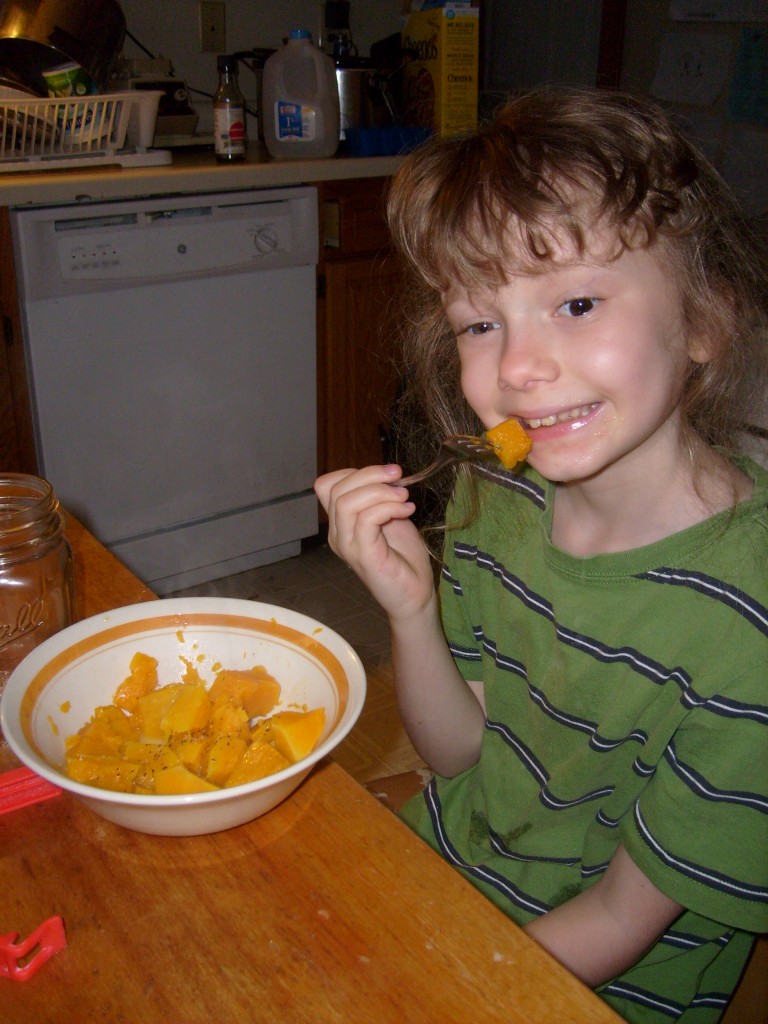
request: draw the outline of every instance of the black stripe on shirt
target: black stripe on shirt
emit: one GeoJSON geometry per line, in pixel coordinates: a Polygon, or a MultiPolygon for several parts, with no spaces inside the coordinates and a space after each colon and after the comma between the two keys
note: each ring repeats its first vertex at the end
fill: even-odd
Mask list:
{"type": "Polygon", "coordinates": [[[691,1002],[691,1008],[707,1008],[724,1009],[727,1005],[731,997],[732,993],[721,993],[716,992],[712,993],[699,993],[691,1002]]]}
{"type": "Polygon", "coordinates": [[[656,583],[690,588],[735,610],[761,633],[768,638],[768,608],[752,598],[744,591],[721,580],[699,572],[678,568],[660,567],[647,573],[639,574],[636,578],[649,580],[656,583]]]}
{"type": "Polygon", "coordinates": [[[615,786],[607,785],[568,800],[560,799],[548,787],[550,776],[542,763],[509,727],[505,723],[486,720],[486,729],[500,735],[504,742],[517,754],[518,758],[529,773],[540,785],[539,799],[548,808],[554,810],[564,810],[600,799],[613,793],[615,786]]]}
{"type": "Polygon", "coordinates": [[[470,864],[463,859],[448,838],[442,818],[442,811],[435,777],[422,793],[427,806],[435,837],[441,852],[448,862],[463,870],[472,877],[492,887],[513,904],[527,912],[539,916],[550,910],[551,906],[525,893],[502,875],[482,864],[470,864]]]}
{"type": "Polygon", "coordinates": [[[681,761],[678,757],[673,742],[670,742],[663,756],[672,769],[675,775],[684,782],[686,786],[700,798],[714,802],[723,802],[743,805],[764,813],[768,813],[768,799],[760,794],[747,791],[723,790],[717,788],[695,769],[681,761]]]}
{"type": "Polygon", "coordinates": [[[527,682],[528,678],[527,671],[523,663],[516,659],[504,655],[499,652],[495,642],[485,636],[482,626],[473,626],[473,633],[478,642],[481,646],[494,660],[495,665],[504,671],[513,673],[527,682]]]}
{"type": "Polygon", "coordinates": [[[679,873],[711,888],[750,902],[759,903],[768,903],[768,887],[751,884],[679,857],[670,852],[655,836],[647,825],[637,802],[634,815],[640,836],[659,860],[679,873]]]}
{"type": "Polygon", "coordinates": [[[541,486],[531,480],[521,476],[513,470],[506,470],[500,465],[493,463],[476,462],[471,465],[475,473],[509,490],[514,491],[531,502],[543,511],[546,507],[545,491],[541,486]]]}
{"type": "Polygon", "coordinates": [[[673,1019],[677,1019],[686,1007],[677,1001],[663,998],[657,993],[640,988],[621,979],[617,979],[597,991],[602,997],[610,996],[622,999],[632,1003],[650,1008],[673,1019]]]}
{"type": "Polygon", "coordinates": [[[731,994],[725,993],[700,993],[695,996],[687,1007],[671,999],[665,999],[658,994],[641,988],[621,979],[617,979],[599,990],[601,996],[611,996],[652,1009],[673,1019],[678,1019],[684,1010],[688,1008],[710,1008],[723,1009],[727,1005],[731,994]]]}
{"type": "Polygon", "coordinates": [[[476,649],[463,647],[455,644],[449,643],[449,649],[454,658],[458,659],[479,662],[483,661],[481,652],[476,649]]]}
{"type": "Polygon", "coordinates": [[[647,742],[647,734],[644,730],[636,729],[618,738],[610,739],[600,736],[596,722],[570,714],[558,708],[549,701],[544,692],[530,683],[527,671],[522,662],[500,653],[494,641],[486,636],[481,626],[473,626],[473,633],[482,647],[494,660],[495,665],[502,670],[517,675],[526,682],[530,699],[551,719],[567,727],[583,732],[589,736],[589,746],[597,752],[610,752],[631,740],[643,745],[647,742]]]}
{"type": "Polygon", "coordinates": [[[489,555],[472,546],[456,542],[454,548],[457,558],[475,562],[479,568],[493,573],[507,591],[515,596],[530,609],[540,614],[553,624],[557,639],[604,663],[623,663],[656,685],[662,686],[672,682],[679,688],[681,702],[686,708],[700,707],[724,717],[747,718],[768,724],[768,708],[760,705],[745,704],[719,695],[704,697],[695,691],[689,674],[680,666],[667,667],[629,647],[616,648],[588,636],[569,630],[556,621],[551,603],[533,591],[489,555]]]}
{"type": "Polygon", "coordinates": [[[463,596],[463,593],[460,582],[456,577],[452,575],[447,566],[444,563],[441,570],[441,576],[451,587],[454,592],[457,596],[463,596]]]}
{"type": "Polygon", "coordinates": [[[683,949],[696,949],[711,944],[726,947],[732,938],[734,933],[730,931],[714,938],[702,936],[691,933],[678,931],[671,929],[662,936],[660,941],[667,945],[683,949]]]}
{"type": "Polygon", "coordinates": [[[536,863],[557,864],[572,867],[579,863],[579,857],[564,858],[539,855],[528,855],[517,853],[509,849],[502,837],[488,826],[488,835],[492,847],[499,856],[518,862],[527,863],[536,863]]]}
{"type": "Polygon", "coordinates": [[[515,751],[519,759],[534,778],[543,786],[549,781],[549,774],[540,761],[535,756],[528,746],[519,739],[505,723],[487,720],[485,727],[501,736],[505,743],[515,751]]]}

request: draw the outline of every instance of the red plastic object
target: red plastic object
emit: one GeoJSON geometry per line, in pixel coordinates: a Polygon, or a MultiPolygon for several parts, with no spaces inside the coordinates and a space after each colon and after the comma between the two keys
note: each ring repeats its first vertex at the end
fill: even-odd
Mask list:
{"type": "Polygon", "coordinates": [[[63,919],[59,916],[53,916],[44,922],[24,940],[17,942],[18,933],[0,934],[0,977],[5,977],[17,981],[25,981],[31,978],[53,955],[67,946],[63,919]]]}
{"type": "Polygon", "coordinates": [[[59,787],[49,782],[25,767],[0,773],[0,814],[25,807],[38,802],[60,795],[62,791],[59,787]]]}

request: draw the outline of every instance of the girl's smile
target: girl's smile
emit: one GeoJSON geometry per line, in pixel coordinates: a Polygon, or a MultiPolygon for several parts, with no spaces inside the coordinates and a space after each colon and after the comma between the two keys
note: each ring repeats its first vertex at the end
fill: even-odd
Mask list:
{"type": "Polygon", "coordinates": [[[530,416],[522,420],[524,427],[531,433],[538,434],[543,428],[545,436],[550,436],[548,432],[551,428],[564,426],[568,429],[577,429],[585,424],[599,409],[600,403],[595,403],[556,413],[547,413],[540,416],[530,416]]]}

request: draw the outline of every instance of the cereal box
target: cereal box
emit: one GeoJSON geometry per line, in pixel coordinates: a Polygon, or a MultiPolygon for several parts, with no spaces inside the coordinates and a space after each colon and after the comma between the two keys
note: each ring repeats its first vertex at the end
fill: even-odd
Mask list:
{"type": "Polygon", "coordinates": [[[429,3],[406,16],[401,32],[402,49],[411,56],[404,70],[403,93],[404,124],[429,127],[439,134],[451,134],[476,128],[478,108],[479,48],[479,8],[456,2],[437,5],[429,3]]]}

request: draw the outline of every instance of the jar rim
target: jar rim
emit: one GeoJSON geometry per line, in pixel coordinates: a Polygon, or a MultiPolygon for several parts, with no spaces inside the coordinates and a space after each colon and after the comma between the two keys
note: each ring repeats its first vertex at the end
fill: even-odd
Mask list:
{"type": "Polygon", "coordinates": [[[2,472],[0,476],[0,508],[2,508],[8,491],[8,496],[24,500],[28,503],[33,500],[37,502],[53,496],[53,488],[48,480],[29,474],[2,472]]]}
{"type": "Polygon", "coordinates": [[[62,531],[62,524],[58,501],[49,482],[33,475],[16,473],[1,473],[0,478],[0,562],[14,555],[19,548],[46,543],[62,531]]]}

